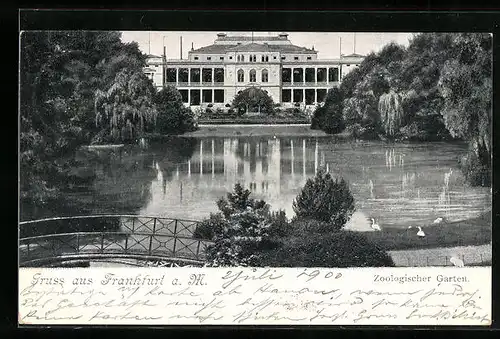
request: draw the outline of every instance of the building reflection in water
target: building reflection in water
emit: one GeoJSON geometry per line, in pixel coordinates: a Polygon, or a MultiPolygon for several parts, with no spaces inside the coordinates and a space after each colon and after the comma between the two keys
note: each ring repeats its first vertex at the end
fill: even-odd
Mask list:
{"type": "Polygon", "coordinates": [[[192,213],[191,218],[199,218],[204,217],[211,211],[215,211],[215,201],[231,190],[237,182],[252,191],[254,197],[268,201],[275,208],[285,208],[290,215],[291,202],[298,193],[308,177],[312,177],[320,165],[319,160],[319,145],[314,139],[300,138],[283,139],[271,137],[267,138],[222,138],[200,139],[194,153],[190,159],[184,163],[173,164],[170,175],[165,175],[161,162],[152,165],[158,170],[158,178],[152,182],[153,198],[146,210],[166,211],[160,214],[170,215],[181,213],[192,213]],[[297,168],[302,168],[302,176],[296,173],[297,168]],[[303,145],[298,151],[295,145],[303,145]]]}

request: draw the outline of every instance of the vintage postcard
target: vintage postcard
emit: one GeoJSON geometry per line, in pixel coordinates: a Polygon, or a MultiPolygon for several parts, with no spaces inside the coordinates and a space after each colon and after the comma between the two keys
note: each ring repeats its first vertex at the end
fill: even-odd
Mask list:
{"type": "Polygon", "coordinates": [[[221,31],[27,31],[20,32],[20,134],[19,325],[275,325],[491,325],[492,201],[492,33],[281,32],[221,31]]]}

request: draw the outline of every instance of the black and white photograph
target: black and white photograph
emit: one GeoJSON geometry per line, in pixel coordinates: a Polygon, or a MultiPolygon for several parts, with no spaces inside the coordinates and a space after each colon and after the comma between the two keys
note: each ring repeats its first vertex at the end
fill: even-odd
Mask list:
{"type": "Polygon", "coordinates": [[[414,32],[194,31],[29,30],[20,32],[19,241],[19,267],[317,267],[330,268],[492,266],[492,168],[493,34],[462,32],[414,32]]]}

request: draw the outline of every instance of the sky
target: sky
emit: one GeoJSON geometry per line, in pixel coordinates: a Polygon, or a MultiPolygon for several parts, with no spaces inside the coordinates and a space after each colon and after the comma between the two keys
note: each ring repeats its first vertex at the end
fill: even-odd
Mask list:
{"type": "MultiPolygon", "coordinates": [[[[350,54],[355,51],[358,54],[366,55],[371,52],[380,50],[383,46],[391,42],[395,42],[399,44],[407,46],[412,33],[354,33],[350,32],[346,33],[314,32],[287,32],[292,44],[309,48],[314,47],[318,52],[318,58],[325,59],[339,58],[340,52],[340,37],[342,42],[342,54],[350,54]],[[354,39],[356,42],[354,51],[354,39]]],[[[182,36],[183,46],[182,51],[184,59],[187,58],[188,52],[193,44],[195,49],[212,44],[216,38],[216,33],[225,33],[230,36],[235,35],[251,36],[251,32],[215,32],[187,31],[122,31],[122,41],[127,42],[135,41],[139,44],[139,48],[146,54],[153,54],[159,56],[163,54],[163,44],[165,44],[167,52],[167,58],[172,59],[180,59],[180,37],[182,36]]],[[[275,36],[281,32],[254,32],[254,36],[275,36]]]]}

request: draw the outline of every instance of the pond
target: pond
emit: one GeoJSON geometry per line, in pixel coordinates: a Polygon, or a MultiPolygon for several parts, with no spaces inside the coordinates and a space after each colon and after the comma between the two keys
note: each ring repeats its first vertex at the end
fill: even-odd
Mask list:
{"type": "MultiPolygon", "coordinates": [[[[67,194],[67,201],[76,201],[75,206],[87,206],[86,213],[123,213],[200,220],[217,211],[216,200],[225,195],[238,182],[252,191],[252,196],[267,201],[274,210],[283,209],[289,218],[293,216],[292,202],[306,182],[322,166],[334,176],[343,177],[348,181],[356,202],[356,211],[346,228],[358,230],[370,230],[370,218],[375,218],[380,225],[405,228],[411,225],[429,225],[437,217],[445,217],[451,221],[467,219],[491,209],[491,188],[472,188],[467,185],[458,167],[457,158],[468,150],[466,144],[445,142],[392,144],[380,142],[362,142],[340,141],[331,137],[253,136],[233,136],[229,137],[175,138],[151,143],[145,148],[130,146],[117,151],[81,151],[75,156],[86,165],[76,171],[91,172],[94,178],[90,185],[80,185],[67,194]]],[[[64,215],[83,213],[69,210],[64,215]]]]}

